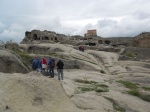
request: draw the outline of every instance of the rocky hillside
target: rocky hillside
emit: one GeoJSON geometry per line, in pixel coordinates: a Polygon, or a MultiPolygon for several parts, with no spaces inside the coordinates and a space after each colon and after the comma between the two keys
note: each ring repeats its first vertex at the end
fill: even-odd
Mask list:
{"type": "MultiPolygon", "coordinates": [[[[0,52],[5,57],[9,55],[10,56],[21,61],[28,62],[23,64],[29,68],[31,67],[26,65],[30,62],[30,58],[34,58],[35,56],[48,58],[52,57],[56,59],[56,62],[60,58],[65,63],[64,76],[64,80],[58,81],[57,78],[57,69],[55,69],[55,78],[50,78],[39,73],[35,72],[31,72],[26,74],[16,73],[12,74],[0,73],[0,102],[0,111],[21,112],[31,111],[34,112],[149,112],[150,110],[150,69],[150,58],[143,59],[134,54],[132,51],[128,52],[124,51],[125,47],[114,48],[108,45],[97,46],[96,50],[94,46],[92,47],[86,47],[85,52],[80,52],[76,47],[72,45],[43,43],[41,44],[20,44],[19,47],[20,48],[12,49],[14,51],[2,50],[0,52]],[[127,60],[119,58],[123,55],[127,60]]],[[[0,67],[8,67],[5,63],[0,67]]],[[[24,68],[21,63],[20,66],[15,68],[24,68]]],[[[8,69],[14,69],[12,65],[8,69]]],[[[4,59],[9,60],[9,57],[4,59]]]]}

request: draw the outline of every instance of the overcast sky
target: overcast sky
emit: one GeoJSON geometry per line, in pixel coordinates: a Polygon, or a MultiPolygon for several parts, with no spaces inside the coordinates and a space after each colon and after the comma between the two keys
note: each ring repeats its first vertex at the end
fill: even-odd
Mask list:
{"type": "Polygon", "coordinates": [[[23,39],[25,35],[25,31],[30,31],[34,29],[41,30],[56,31],[54,32],[70,35],[81,35],[83,36],[86,31],[90,29],[97,29],[97,34],[102,37],[112,37],[135,36],[142,32],[150,32],[150,0],[0,0],[0,40],[7,41],[11,40],[19,42],[23,39]]]}

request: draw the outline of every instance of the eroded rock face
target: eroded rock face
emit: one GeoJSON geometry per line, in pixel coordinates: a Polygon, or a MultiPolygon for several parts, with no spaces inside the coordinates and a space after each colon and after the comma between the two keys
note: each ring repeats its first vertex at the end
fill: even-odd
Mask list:
{"type": "Polygon", "coordinates": [[[9,73],[28,73],[29,71],[24,65],[18,57],[17,57],[13,54],[5,50],[0,50],[0,72],[9,73]]]}
{"type": "Polygon", "coordinates": [[[136,47],[146,48],[150,48],[150,43],[149,45],[150,41],[150,32],[146,32],[142,33],[136,36],[133,41],[133,46],[136,47]]]}

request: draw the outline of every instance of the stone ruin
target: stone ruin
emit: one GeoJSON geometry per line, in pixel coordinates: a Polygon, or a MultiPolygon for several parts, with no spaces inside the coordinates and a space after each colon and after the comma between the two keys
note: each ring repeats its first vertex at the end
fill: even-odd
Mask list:
{"type": "Polygon", "coordinates": [[[98,36],[88,36],[84,37],[79,35],[69,36],[63,35],[65,34],[60,34],[50,31],[45,30],[45,31],[36,30],[32,30],[30,33],[30,31],[26,31],[25,33],[25,37],[22,41],[21,44],[28,44],[43,43],[56,43],[58,42],[62,44],[80,45],[85,45],[94,46],[98,44],[102,44],[103,42],[102,38],[98,36]]]}
{"type": "Polygon", "coordinates": [[[59,34],[51,31],[44,30],[44,31],[37,30],[33,30],[30,32],[31,31],[26,31],[25,33],[25,37],[21,43],[21,44],[25,44],[29,43],[27,44],[31,43],[31,44],[35,42],[36,40],[36,44],[38,42],[43,43],[41,42],[46,43],[50,43],[54,42],[55,43],[64,41],[67,37],[67,36],[63,34],[59,34]]]}
{"type": "MultiPolygon", "coordinates": [[[[123,46],[127,47],[128,46],[132,46],[133,43],[133,46],[146,47],[149,45],[147,44],[145,44],[145,37],[144,39],[140,37],[140,39],[136,38],[135,38],[133,42],[133,38],[122,37],[114,38],[103,38],[99,36],[96,35],[92,36],[87,35],[85,36],[76,35],[72,36],[68,36],[63,34],[59,34],[55,32],[51,31],[44,30],[44,31],[36,30],[34,30],[30,31],[26,31],[25,34],[25,38],[22,40],[21,44],[29,44],[46,43],[55,43],[68,44],[76,46],[82,45],[89,46],[96,46],[102,44],[110,45],[115,47],[118,46],[123,46]]],[[[150,38],[147,38],[147,34],[144,34],[142,33],[143,36],[146,36],[147,40],[150,38]]]]}

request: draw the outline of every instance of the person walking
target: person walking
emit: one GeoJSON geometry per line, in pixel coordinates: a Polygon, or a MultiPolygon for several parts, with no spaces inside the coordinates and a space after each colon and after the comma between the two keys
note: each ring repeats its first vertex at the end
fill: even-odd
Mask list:
{"type": "Polygon", "coordinates": [[[58,76],[58,80],[60,80],[60,76],[61,76],[61,80],[63,80],[64,76],[63,71],[64,64],[61,59],[59,59],[56,65],[57,66],[58,76]]]}
{"type": "Polygon", "coordinates": [[[48,64],[49,68],[50,78],[53,78],[54,76],[54,71],[55,63],[55,59],[51,58],[49,58],[48,64]]]}

